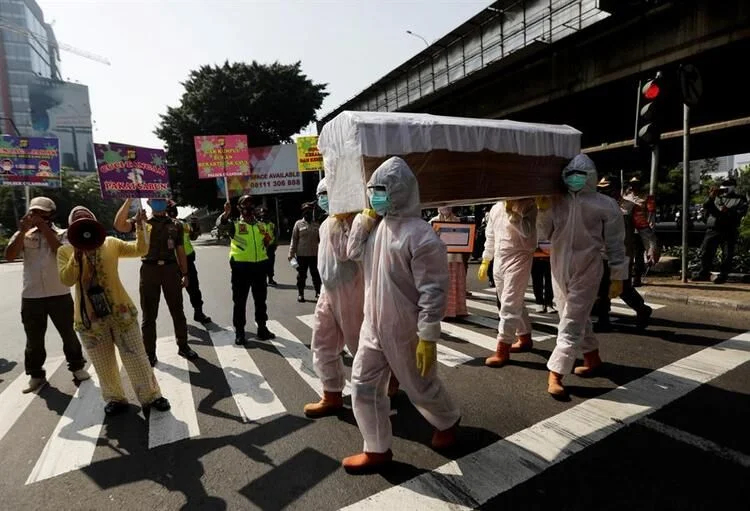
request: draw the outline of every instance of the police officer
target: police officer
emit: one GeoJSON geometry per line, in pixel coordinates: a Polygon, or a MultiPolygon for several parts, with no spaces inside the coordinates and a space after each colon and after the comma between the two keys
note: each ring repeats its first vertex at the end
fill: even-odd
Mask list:
{"type": "Polygon", "coordinates": [[[267,248],[268,262],[267,268],[268,286],[276,287],[279,284],[274,280],[275,268],[275,256],[277,248],[277,237],[276,226],[271,220],[268,213],[268,209],[264,207],[259,207],[256,212],[259,223],[262,223],[265,227],[266,231],[271,235],[271,241],[267,248]]]}
{"type": "MultiPolygon", "coordinates": [[[[200,234],[200,227],[196,220],[193,223],[181,222],[184,234],[184,248],[187,260],[188,272],[188,284],[186,289],[190,299],[191,304],[194,310],[194,320],[202,324],[207,324],[211,323],[211,318],[205,315],[203,311],[203,305],[202,294],[200,290],[196,264],[195,266],[196,256],[195,251],[192,245],[192,241],[196,240],[200,234]]],[[[168,203],[167,214],[170,218],[177,220],[178,214],[178,209],[176,203],[170,200],[168,203]]]]}
{"type": "MultiPolygon", "coordinates": [[[[149,199],[148,204],[152,210],[152,216],[147,222],[149,245],[148,253],[142,259],[140,274],[140,295],[142,316],[142,332],[144,344],[152,367],[157,363],[156,348],[156,323],[161,293],[163,292],[172,318],[179,355],[189,359],[194,359],[198,357],[197,353],[190,348],[187,342],[187,325],[183,307],[182,287],[187,287],[189,281],[187,260],[184,248],[184,237],[181,223],[167,216],[168,199],[149,199]]],[[[121,232],[132,232],[135,227],[134,219],[127,218],[131,202],[129,198],[119,210],[115,219],[115,229],[121,232]]]]}
{"type": "Polygon", "coordinates": [[[236,334],[235,345],[246,345],[245,329],[247,296],[251,290],[255,307],[255,318],[257,325],[257,339],[265,341],[276,337],[266,328],[267,316],[267,287],[266,280],[268,259],[267,247],[272,241],[272,237],[263,224],[257,221],[250,195],[244,195],[238,200],[239,220],[230,220],[231,204],[226,202],[224,212],[217,220],[217,225],[228,225],[231,238],[230,251],[230,261],[233,302],[233,322],[236,334]]]}

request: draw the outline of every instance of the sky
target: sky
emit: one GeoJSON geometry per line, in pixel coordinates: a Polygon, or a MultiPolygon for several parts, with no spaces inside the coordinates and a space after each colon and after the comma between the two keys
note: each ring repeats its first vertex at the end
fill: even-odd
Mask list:
{"type": "MultiPolygon", "coordinates": [[[[113,141],[159,149],[163,144],[152,132],[168,106],[177,106],[183,91],[182,83],[192,70],[207,64],[222,64],[225,60],[292,63],[302,61],[302,71],[315,82],[328,84],[328,96],[318,114],[320,118],[426,47],[422,40],[406,33],[408,29],[432,43],[492,3],[488,0],[335,0],[327,1],[304,0],[37,0],[48,22],[53,23],[58,42],[109,59],[110,66],[61,50],[62,79],[88,85],[94,124],[94,140],[98,143],[113,141]]],[[[315,135],[313,125],[302,132],[315,135]]]]}

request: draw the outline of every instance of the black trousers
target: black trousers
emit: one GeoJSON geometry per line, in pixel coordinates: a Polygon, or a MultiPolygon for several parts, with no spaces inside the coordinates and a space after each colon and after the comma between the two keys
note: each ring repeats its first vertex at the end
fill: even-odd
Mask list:
{"type": "Polygon", "coordinates": [[[195,312],[203,311],[202,310],[203,305],[202,294],[200,290],[197,269],[195,264],[196,256],[195,252],[187,256],[188,270],[188,285],[186,289],[189,296],[190,302],[195,312]]]}
{"type": "Polygon", "coordinates": [[[297,260],[299,264],[297,270],[298,274],[297,279],[297,287],[299,295],[303,296],[306,284],[308,268],[310,272],[316,294],[320,294],[321,284],[321,279],[317,267],[318,260],[317,256],[297,256],[297,260]]]}
{"type": "Polygon", "coordinates": [[[726,277],[732,269],[732,260],[734,256],[738,235],[737,231],[728,232],[712,229],[708,229],[705,234],[700,253],[701,255],[701,267],[698,274],[702,277],[708,277],[718,248],[722,245],[723,251],[723,256],[720,269],[720,275],[726,277]]]}
{"type": "MultiPolygon", "coordinates": [[[[608,321],[611,304],[609,296],[609,289],[611,281],[610,276],[610,270],[607,261],[603,261],[604,269],[598,292],[598,298],[593,310],[593,313],[598,317],[600,321],[608,321]]],[[[632,285],[632,274],[629,278],[623,281],[623,291],[620,297],[630,308],[638,313],[646,307],[644,299],[632,285]]]]}
{"type": "Polygon", "coordinates": [[[231,259],[230,264],[233,301],[233,325],[238,336],[244,336],[244,330],[246,323],[246,311],[248,295],[252,290],[255,312],[255,320],[258,327],[265,326],[268,318],[267,313],[267,303],[266,261],[256,263],[246,262],[237,262],[231,259]]]}
{"type": "Polygon", "coordinates": [[[267,253],[268,257],[267,266],[267,277],[269,281],[272,280],[275,274],[275,264],[277,245],[274,244],[267,247],[267,253]]]}
{"type": "Polygon", "coordinates": [[[546,258],[533,258],[531,273],[532,281],[532,285],[535,298],[536,304],[551,306],[553,305],[553,292],[551,276],[551,267],[550,260],[546,258]]]}
{"type": "Polygon", "coordinates": [[[45,376],[44,364],[46,360],[45,337],[49,317],[63,340],[63,351],[68,365],[68,369],[72,372],[83,369],[86,363],[79,340],[74,330],[74,303],[71,294],[41,298],[22,298],[21,315],[26,337],[26,344],[24,356],[26,374],[34,378],[40,378],[45,376]]]}

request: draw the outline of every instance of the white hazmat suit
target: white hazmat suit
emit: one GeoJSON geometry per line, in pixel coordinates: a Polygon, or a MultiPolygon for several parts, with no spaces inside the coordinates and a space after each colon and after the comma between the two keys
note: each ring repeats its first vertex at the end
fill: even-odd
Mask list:
{"type": "Polygon", "coordinates": [[[498,341],[511,345],[516,340],[516,336],[529,335],[532,329],[525,303],[525,293],[530,277],[533,255],[537,245],[537,235],[536,228],[537,210],[532,198],[507,203],[503,201],[497,203],[490,209],[486,232],[486,240],[482,261],[494,261],[493,272],[497,295],[501,305],[498,329],[498,341]],[[509,203],[510,210],[506,207],[509,203]]]}
{"type": "MultiPolygon", "coordinates": [[[[354,356],[357,351],[359,335],[363,319],[364,289],[364,280],[361,263],[349,259],[347,255],[347,243],[351,225],[345,220],[330,216],[320,225],[320,241],[318,249],[318,262],[323,288],[315,309],[311,347],[313,352],[313,361],[316,372],[322,381],[324,390],[328,392],[341,392],[345,384],[345,375],[341,353],[345,345],[354,356]]],[[[328,193],[325,178],[318,185],[317,194],[328,193]]]]}
{"type": "Polygon", "coordinates": [[[579,154],[563,169],[563,177],[570,169],[586,172],[585,186],[578,192],[569,191],[566,195],[555,199],[549,208],[540,212],[538,226],[541,236],[551,241],[552,250],[550,259],[554,293],[560,316],[556,346],[547,364],[549,370],[560,375],[569,374],[572,370],[577,356],[598,350],[598,341],[594,335],[590,316],[603,272],[602,259],[602,248],[606,253],[610,267],[612,280],[625,280],[628,276],[628,261],[626,257],[624,242],[625,234],[621,211],[614,199],[596,192],[597,174],[593,161],[585,155],[579,154]]]}
{"type": "Polygon", "coordinates": [[[390,401],[386,394],[390,370],[394,373],[413,404],[438,431],[447,430],[457,424],[460,414],[437,375],[436,363],[423,378],[418,371],[415,351],[420,340],[436,342],[440,340],[442,319],[445,310],[448,275],[446,249],[429,224],[420,218],[420,199],[417,181],[412,171],[402,159],[394,157],[381,164],[371,177],[367,187],[385,187],[391,202],[382,220],[373,227],[375,220],[363,214],[356,216],[349,241],[349,257],[362,258],[365,278],[364,320],[352,372],[352,394],[354,414],[363,437],[365,453],[384,453],[390,450],[392,439],[390,416],[390,401]]]}

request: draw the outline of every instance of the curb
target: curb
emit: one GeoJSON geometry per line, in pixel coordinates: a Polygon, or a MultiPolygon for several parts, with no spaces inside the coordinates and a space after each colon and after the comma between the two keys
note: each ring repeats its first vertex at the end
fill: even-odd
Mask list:
{"type": "Polygon", "coordinates": [[[692,296],[686,295],[678,296],[673,294],[654,291],[639,290],[640,294],[647,299],[659,300],[686,305],[691,305],[740,311],[746,311],[750,312],[750,302],[712,298],[704,296],[692,296]]]}

